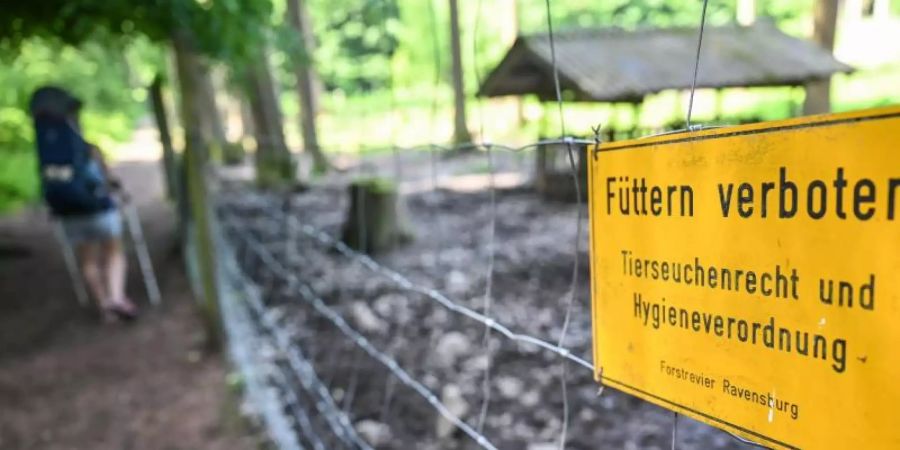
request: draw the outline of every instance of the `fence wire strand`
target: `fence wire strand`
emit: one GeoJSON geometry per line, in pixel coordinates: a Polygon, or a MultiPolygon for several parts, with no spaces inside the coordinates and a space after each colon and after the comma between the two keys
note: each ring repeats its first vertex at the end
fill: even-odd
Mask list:
{"type": "MultiPolygon", "coordinates": [[[[580,269],[580,244],[582,229],[582,217],[580,171],[574,159],[572,140],[566,136],[566,129],[562,95],[559,77],[559,70],[557,61],[551,1],[545,0],[547,25],[549,38],[554,87],[558,109],[560,126],[560,133],[565,144],[576,196],[576,232],[574,240],[574,257],[570,288],[567,296],[564,319],[559,338],[558,347],[564,346],[567,333],[571,318],[572,307],[578,292],[578,277],[580,269]]],[[[567,379],[568,368],[565,360],[562,360],[560,381],[563,403],[562,424],[559,442],[559,450],[565,449],[569,422],[569,405],[567,379]]],[[[583,154],[581,158],[587,158],[583,154]]]]}
{"type": "MultiPolygon", "coordinates": [[[[489,142],[484,144],[488,168],[489,198],[490,215],[487,250],[488,262],[485,277],[486,281],[482,305],[483,315],[491,316],[495,262],[495,249],[497,214],[495,172],[492,147],[489,142]]],[[[491,379],[492,371],[491,328],[485,324],[482,341],[484,350],[485,365],[482,383],[482,402],[477,424],[477,431],[483,432],[491,401],[492,389],[491,379]]],[[[480,86],[482,82],[480,70],[478,46],[479,46],[479,33],[481,21],[483,0],[477,0],[473,26],[472,49],[473,72],[476,80],[476,86],[480,86]]],[[[479,130],[479,138],[482,142],[486,141],[485,132],[484,109],[483,98],[477,97],[477,103],[479,130]]]]}
{"type": "MultiPolygon", "coordinates": [[[[699,66],[707,11],[708,0],[703,0],[700,24],[699,23],[697,46],[693,67],[693,71],[686,120],[686,128],[689,132],[692,128],[691,120],[695,94],[696,84],[699,70],[699,66]]],[[[673,411],[671,450],[677,450],[677,437],[678,421],[679,415],[677,411],[673,411]]]]}
{"type": "Polygon", "coordinates": [[[704,0],[702,5],[701,20],[699,26],[697,47],[695,59],[693,67],[693,72],[686,121],[686,126],[689,131],[692,126],[691,121],[696,85],[698,75],[702,44],[705,26],[708,2],[708,0],[704,0]]]}
{"type": "Polygon", "coordinates": [[[321,381],[312,365],[303,354],[299,347],[293,344],[292,339],[274,319],[263,304],[259,290],[244,275],[241,269],[237,267],[234,258],[226,254],[224,261],[229,278],[236,284],[235,288],[243,294],[243,299],[259,323],[260,327],[271,337],[276,346],[281,352],[292,371],[296,374],[301,385],[311,397],[317,399],[313,405],[337,438],[349,448],[358,448],[364,450],[372,450],[370,446],[358,436],[349,419],[341,410],[334,401],[328,389],[321,381]]]}
{"type": "MultiPolygon", "coordinates": [[[[519,333],[513,331],[493,318],[452,300],[448,296],[433,288],[414,283],[406,276],[376,261],[372,257],[351,248],[345,243],[333,237],[327,233],[308,224],[300,223],[296,217],[291,217],[286,219],[291,227],[296,227],[304,234],[323,245],[335,250],[341,255],[357,262],[372,272],[392,282],[397,286],[407,291],[418,293],[435,302],[450,311],[461,315],[488,327],[492,330],[513,341],[538,347],[570,361],[588,370],[593,370],[594,366],[586,360],[572,353],[571,350],[533,336],[519,333]]],[[[268,214],[279,214],[277,210],[269,209],[268,214]]]]}
{"type": "MultiPolygon", "coordinates": [[[[274,204],[260,194],[249,193],[243,200],[265,209],[267,223],[283,223],[290,236],[298,236],[297,232],[351,260],[406,291],[418,294],[452,312],[484,325],[488,329],[511,341],[539,348],[555,355],[565,362],[571,362],[584,369],[593,371],[594,367],[590,362],[574,354],[564,346],[565,342],[562,338],[555,344],[533,336],[516,332],[499,322],[488,313],[479,312],[452,300],[448,296],[433,288],[414,283],[404,275],[351,248],[345,243],[309,224],[302,223],[286,209],[274,204]]],[[[395,359],[373,347],[370,343],[362,344],[358,337],[362,336],[341,319],[339,314],[325,305],[310,288],[276,261],[267,247],[249,236],[248,223],[255,219],[243,219],[237,225],[230,217],[223,220],[234,234],[246,242],[253,242],[248,246],[256,254],[267,261],[266,267],[283,279],[320,313],[337,326],[339,330],[353,341],[354,345],[390,369],[398,381],[411,388],[428,401],[438,412],[484,448],[493,448],[482,432],[470,426],[447,410],[436,396],[407,372],[397,373],[400,365],[395,359]]],[[[335,405],[327,388],[318,380],[319,386],[304,386],[308,391],[318,395],[315,405],[334,433],[342,442],[346,442],[355,431],[348,417],[335,405]]],[[[489,145],[514,151],[519,151],[540,145],[567,144],[583,144],[589,142],[569,138],[545,140],[516,147],[493,144],[489,145]]],[[[301,382],[308,378],[307,374],[312,373],[314,379],[318,381],[310,362],[293,356],[288,359],[301,382]]],[[[297,346],[282,337],[280,349],[300,352],[297,346]]],[[[736,435],[729,433],[736,441],[758,448],[766,447],[736,435]]],[[[277,326],[268,324],[269,332],[277,332],[277,326]]],[[[363,448],[368,444],[355,444],[351,442],[350,447],[363,448]]],[[[286,257],[291,254],[284,245],[278,244],[279,248],[284,249],[286,257]]],[[[244,257],[244,265],[250,264],[246,253],[244,257]]],[[[561,436],[561,443],[565,441],[565,436],[561,436]]]]}
{"type": "MultiPolygon", "coordinates": [[[[327,319],[356,345],[374,359],[386,367],[401,382],[413,390],[426,400],[437,412],[468,436],[481,447],[490,450],[496,450],[495,446],[487,438],[450,411],[446,405],[422,383],[415,379],[393,358],[374,347],[366,337],[350,326],[342,316],[317,296],[310,286],[299,279],[272,255],[270,251],[249,233],[241,232],[241,227],[232,217],[223,221],[227,228],[231,229],[248,247],[253,252],[262,260],[265,267],[292,284],[302,299],[313,307],[319,314],[327,319]]],[[[295,350],[296,346],[291,345],[290,349],[295,350]]],[[[349,422],[344,415],[344,422],[349,422]]]]}

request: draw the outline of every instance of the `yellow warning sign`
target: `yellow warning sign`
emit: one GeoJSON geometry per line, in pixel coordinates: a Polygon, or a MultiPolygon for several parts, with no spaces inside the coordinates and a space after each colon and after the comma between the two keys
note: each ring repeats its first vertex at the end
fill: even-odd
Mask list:
{"type": "Polygon", "coordinates": [[[820,116],[603,144],[589,150],[592,296],[594,351],[597,381],[773,448],[846,449],[900,449],[900,264],[900,106],[853,113],[820,116]]]}

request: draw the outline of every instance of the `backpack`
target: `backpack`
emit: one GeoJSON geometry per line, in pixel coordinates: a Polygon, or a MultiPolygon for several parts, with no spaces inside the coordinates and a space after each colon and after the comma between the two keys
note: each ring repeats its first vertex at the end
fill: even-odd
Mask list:
{"type": "Polygon", "coordinates": [[[115,206],[107,186],[107,180],[98,161],[92,157],[90,147],[79,134],[64,118],[47,115],[35,116],[36,139],[43,196],[54,215],[63,216],[89,215],[108,210],[115,206]]]}

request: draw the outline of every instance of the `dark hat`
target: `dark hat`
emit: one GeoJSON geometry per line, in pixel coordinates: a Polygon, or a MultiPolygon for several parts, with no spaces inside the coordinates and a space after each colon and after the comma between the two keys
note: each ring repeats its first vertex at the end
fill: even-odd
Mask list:
{"type": "Polygon", "coordinates": [[[32,95],[29,106],[30,112],[33,117],[44,115],[59,117],[65,117],[80,110],[82,103],[78,98],[61,88],[54,86],[44,86],[37,89],[32,95]]]}

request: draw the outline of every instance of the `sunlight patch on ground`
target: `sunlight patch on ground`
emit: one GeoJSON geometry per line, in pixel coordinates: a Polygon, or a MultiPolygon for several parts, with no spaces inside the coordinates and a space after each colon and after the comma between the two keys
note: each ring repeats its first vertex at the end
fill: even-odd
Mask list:
{"type": "MultiPolygon", "coordinates": [[[[491,181],[489,174],[464,174],[466,175],[442,176],[437,180],[437,187],[460,192],[474,192],[489,189],[491,181]]],[[[498,189],[507,189],[522,186],[529,182],[529,177],[519,172],[499,172],[494,174],[494,186],[498,189]]],[[[414,182],[405,182],[402,188],[403,194],[411,194],[420,193],[432,190],[432,181],[427,179],[414,182]]]]}
{"type": "Polygon", "coordinates": [[[135,130],[131,141],[126,143],[121,144],[109,150],[107,156],[113,161],[119,162],[126,161],[157,161],[161,159],[162,150],[156,129],[149,126],[145,126],[135,130]]]}

